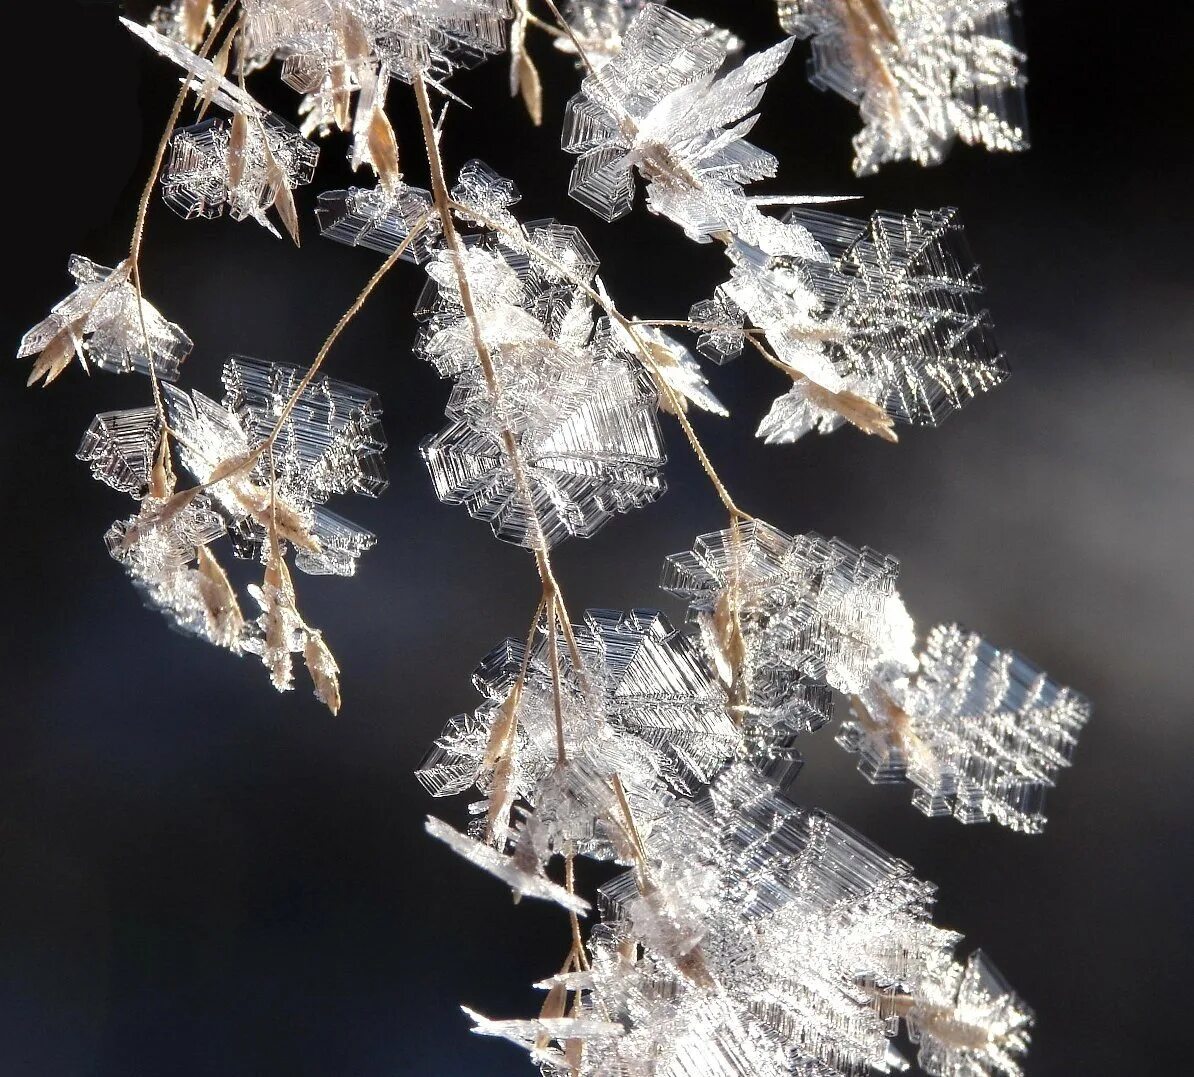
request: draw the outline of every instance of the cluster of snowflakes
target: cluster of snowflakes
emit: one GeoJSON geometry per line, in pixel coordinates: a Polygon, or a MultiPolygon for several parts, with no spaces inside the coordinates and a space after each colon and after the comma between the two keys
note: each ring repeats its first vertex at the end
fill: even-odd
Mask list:
{"type": "MultiPolygon", "coordinates": [[[[800,739],[842,714],[837,738],[872,782],[908,782],[919,810],[1036,833],[1044,825],[1043,796],[1070,759],[1089,706],[1022,658],[952,624],[919,637],[896,589],[898,562],[871,549],[739,518],[666,561],[661,586],[688,606],[688,626],[677,630],[658,610],[590,610],[572,626],[554,597],[524,639],[499,644],[474,674],[483,704],[451,720],[418,774],[434,796],[476,793],[468,835],[432,818],[430,832],[522,894],[555,902],[577,918],[591,908],[572,886],[572,858],[583,855],[628,869],[600,889],[600,921],[551,979],[538,1018],[476,1021],[476,1031],[522,1044],[545,1073],[573,1077],[828,1077],[907,1068],[891,1040],[904,1029],[926,1071],[941,1077],[1018,1076],[1032,1014],[981,953],[955,957],[960,936],[932,924],[933,887],[827,815],[791,803],[800,739]]],[[[620,314],[598,274],[599,259],[578,228],[555,220],[518,221],[516,185],[474,160],[440,196],[405,182],[384,101],[392,82],[432,86],[511,43],[513,80],[538,123],[527,0],[241,0],[239,22],[222,27],[210,0],[174,0],[131,31],[181,67],[199,113],[173,133],[160,184],[165,202],[185,217],[230,215],[299,237],[293,190],[314,179],[318,134],[349,131],[351,164],[371,167],[377,184],[322,192],[315,213],[323,236],[423,267],[416,352],[452,383],[444,427],[420,446],[437,494],[538,555],[664,493],[661,411],[685,419],[690,406],[725,417],[697,355],[720,366],[744,352],[761,356],[789,382],[757,430],[770,443],[850,425],[894,441],[894,423],[934,425],[1007,376],[954,209],[842,217],[799,197],[750,196],[747,186],[776,174],[776,158],[746,140],[766,85],[792,50],[791,39],[746,59],[732,33],[643,0],[571,0],[555,45],[583,56],[585,76],[566,110],[562,146],[577,157],[569,192],[607,222],[630,212],[641,182],[648,206],[697,241],[723,244],[730,276],[684,320],[634,321],[620,314]],[[245,76],[274,62],[302,98],[298,128],[264,108],[245,90],[245,76]]],[[[381,409],[373,393],[298,368],[234,356],[224,365],[222,401],[173,386],[192,341],[144,299],[133,261],[109,270],[76,255],[69,266],[77,286],[20,344],[35,380],[53,381],[72,363],[151,376],[154,405],[97,415],[77,452],[99,480],[138,500],[137,513],[110,528],[106,545],[148,599],[179,627],[229,651],[259,655],[279,690],[292,687],[295,655],[304,661],[319,699],[339,709],[338,667],[320,633],[299,615],[287,557],[303,572],[351,576],[375,536],[325,507],[332,495],[383,491],[381,409]],[[247,619],[214,544],[265,569],[249,590],[261,613],[247,619]],[[195,482],[179,490],[175,460],[195,482]]],[[[1025,145],[1016,103],[1023,82],[1005,0],[779,0],[782,27],[813,42],[813,80],[859,101],[866,126],[855,142],[859,173],[898,158],[935,162],[955,137],[1006,150],[1025,145]]]]}

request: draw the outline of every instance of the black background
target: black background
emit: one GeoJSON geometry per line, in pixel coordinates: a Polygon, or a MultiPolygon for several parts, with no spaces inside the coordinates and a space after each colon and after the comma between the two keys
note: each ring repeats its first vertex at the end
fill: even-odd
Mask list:
{"type": "MultiPolygon", "coordinates": [[[[525,630],[537,595],[530,559],[434,496],[414,446],[438,425],[447,387],[409,351],[420,271],[401,266],[332,353],[331,372],[379,390],[387,408],[392,487],[380,501],[336,505],[381,537],[356,580],[298,578],[303,610],[326,631],[345,672],[345,712],[333,721],[306,692],[276,696],[261,667],[173,635],[139,600],[99,541],[109,521],[131,509],[72,456],[93,412],[148,402],[144,380],[70,372],[47,392],[24,390],[25,362],[0,370],[4,548],[0,825],[0,1074],[43,1077],[513,1075],[531,1072],[513,1048],[468,1036],[458,1001],[499,1017],[532,1013],[530,982],[555,970],[565,951],[565,923],[552,909],[523,905],[422,835],[428,809],[462,822],[463,804],[431,804],[410,774],[445,718],[474,704],[469,671],[494,642],[525,630]]],[[[740,421],[697,420],[739,503],[789,530],[817,529],[900,556],[903,594],[921,626],[959,618],[1092,695],[1096,716],[1051,801],[1050,826],[1040,839],[919,817],[903,789],[869,788],[826,732],[809,740],[799,796],[836,813],[940,884],[939,918],[987,949],[1040,1015],[1030,1075],[1160,1074],[1187,1042],[1192,728],[1189,720],[1194,382],[1190,365],[1189,32],[1177,5],[1028,0],[1033,150],[1010,158],[962,148],[936,170],[899,166],[860,182],[848,170],[853,108],[806,85],[801,45],[769,91],[755,139],[783,162],[773,191],[862,194],[858,209],[961,206],[1014,379],[937,430],[908,431],[896,448],[848,431],[788,447],[764,448],[750,434],[779,382],[749,362],[714,372],[715,387],[740,421]]],[[[138,193],[176,85],[174,73],[118,27],[115,4],[56,1],[14,7],[7,28],[4,348],[67,291],[66,256],[75,250],[111,265],[124,256],[138,193]]],[[[299,194],[308,240],[299,253],[251,224],[181,222],[154,199],[143,266],[150,297],[197,340],[186,383],[215,394],[223,355],[234,351],[305,364],[378,260],[319,239],[309,218],[315,191],[347,180],[342,141],[330,141],[316,186],[299,194]]],[[[521,184],[524,217],[556,215],[585,229],[623,311],[646,317],[681,316],[725,274],[723,258],[646,213],[606,227],[564,196],[570,160],[558,150],[559,116],[574,79],[569,63],[537,41],[547,92],[546,127],[535,132],[506,97],[500,59],[453,84],[476,108],[450,111],[444,148],[451,168],[477,155],[521,184]]],[[[655,588],[660,559],[723,520],[675,425],[668,420],[670,494],[660,503],[560,549],[557,562],[572,607],[671,605],[655,588]]],[[[677,4],[734,26],[754,50],[777,38],[768,0],[677,4]]],[[[390,98],[411,182],[425,182],[411,94],[390,98]]],[[[294,95],[265,75],[262,96],[290,113],[294,95]]]]}

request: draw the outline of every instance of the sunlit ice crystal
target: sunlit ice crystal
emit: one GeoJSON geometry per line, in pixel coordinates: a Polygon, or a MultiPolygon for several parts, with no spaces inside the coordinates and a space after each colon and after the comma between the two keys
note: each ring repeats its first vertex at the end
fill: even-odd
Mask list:
{"type": "Polygon", "coordinates": [[[76,454],[78,458],[90,464],[94,477],[115,489],[139,497],[150,482],[150,474],[161,437],[161,419],[155,406],[103,413],[96,416],[88,428],[76,454]]]}
{"type": "Polygon", "coordinates": [[[627,327],[609,318],[603,318],[599,327],[599,346],[607,347],[643,361],[655,379],[660,391],[660,407],[669,412],[686,411],[689,403],[724,418],[730,413],[712,391],[697,359],[688,348],[675,337],[657,327],[641,324],[627,327]]]}
{"type": "Polygon", "coordinates": [[[740,226],[752,209],[742,193],[742,185],[775,174],[776,159],[743,139],[754,121],[746,116],[759,104],[765,84],[786,57],[790,43],[783,43],[752,57],[719,79],[715,77],[729,54],[726,41],[710,35],[705,26],[658,5],[647,4],[626,30],[619,55],[585,78],[580,92],[568,102],[562,146],[579,157],[570,182],[570,193],[604,220],[615,220],[629,212],[633,201],[635,168],[649,184],[652,208],[679,221],[694,238],[706,238],[720,230],[740,226]]]}
{"type": "Polygon", "coordinates": [[[1000,384],[1009,372],[994,338],[989,313],[978,304],[983,284],[954,208],[903,215],[882,211],[863,221],[798,206],[785,219],[807,229],[833,259],[832,268],[809,262],[813,285],[824,306],[822,321],[833,330],[825,344],[836,371],[849,381],[868,387],[888,415],[897,422],[936,425],[982,392],[1000,384]]]}
{"type": "MultiPolygon", "coordinates": [[[[648,0],[569,0],[562,8],[565,19],[580,45],[587,61],[596,67],[600,67],[622,51],[624,36],[635,18],[648,4],[648,0]]],[[[731,33],[703,20],[697,20],[709,36],[730,52],[741,50],[742,42],[731,33]]],[[[576,47],[571,35],[562,35],[555,40],[557,49],[575,55],[576,47]]],[[[665,6],[665,0],[656,6],[665,6]]]]}
{"type": "Polygon", "coordinates": [[[403,185],[397,190],[350,188],[323,192],[318,196],[316,214],[323,237],[351,246],[361,246],[390,256],[409,239],[400,259],[419,265],[431,257],[440,241],[440,223],[434,212],[429,192],[419,188],[403,185]]]}
{"type": "Polygon", "coordinates": [[[921,1063],[933,1074],[1019,1074],[1018,1057],[1027,1043],[1028,1012],[1005,985],[961,989],[962,967],[951,958],[960,936],[932,925],[933,886],[914,878],[908,865],[889,856],[828,815],[798,807],[749,767],[731,766],[698,801],[677,801],[648,839],[651,886],[644,888],[632,872],[600,888],[601,909],[616,939],[637,941],[644,950],[595,951],[590,1004],[638,1031],[657,1060],[658,1072],[671,1074],[830,1073],[857,1075],[903,1067],[890,1043],[902,1017],[922,1039],[921,1063]],[[699,927],[677,936],[678,921],[659,916],[669,892],[699,927]],[[951,1043],[934,1056],[928,1024],[951,1043]],[[694,961],[704,970],[704,977],[693,976],[694,961]],[[655,1026],[655,1042],[642,1035],[655,1026]]]}
{"type": "Polygon", "coordinates": [[[212,22],[213,6],[212,0],[171,0],[156,7],[151,14],[149,26],[157,32],[194,50],[199,48],[212,22]]]}
{"type": "Polygon", "coordinates": [[[57,377],[74,356],[86,367],[90,363],[110,373],[151,373],[164,380],[176,380],[181,364],[190,353],[193,342],[180,327],[166,320],[147,300],[139,300],[131,276],[131,264],[126,260],[112,270],[77,254],[69,260],[69,269],[77,288],[52,308],[50,315],[25,333],[18,350],[18,358],[38,357],[31,380],[44,376],[47,383],[57,377]]]}
{"type": "Polygon", "coordinates": [[[575,368],[577,379],[554,414],[529,416],[524,427],[511,433],[522,462],[517,470],[504,436],[468,417],[466,400],[449,406],[448,425],[420,446],[438,495],[444,502],[464,504],[472,516],[487,521],[500,539],[528,546],[552,545],[570,535],[590,537],[613,516],[655,501],[665,490],[662,469],[665,459],[656,413],[657,395],[645,372],[614,357],[592,357],[587,366],[575,368]]]}
{"type": "Polygon", "coordinates": [[[318,148],[284,120],[270,112],[245,122],[243,143],[239,147],[233,137],[236,120],[215,117],[176,131],[171,138],[171,154],[161,179],[164,201],[183,217],[218,217],[226,211],[237,221],[250,217],[274,231],[264,212],[276,203],[281,185],[291,190],[311,182],[318,159],[318,148]]]}
{"type": "Polygon", "coordinates": [[[865,127],[854,139],[856,173],[867,175],[889,161],[910,159],[926,165],[940,162],[956,138],[995,150],[1022,150],[1028,143],[1024,104],[1023,53],[1015,46],[1015,4],[1008,0],[778,0],[782,28],[801,38],[812,37],[811,82],[858,103],[865,127]]]}
{"type": "Polygon", "coordinates": [[[868,548],[813,534],[790,536],[759,520],[699,537],[692,551],[667,558],[662,583],[665,590],[689,602],[691,614],[700,624],[707,651],[716,659],[719,653],[717,619],[721,611],[731,608],[740,625],[744,652],[741,671],[745,714],[760,730],[796,734],[818,728],[830,717],[830,688],[853,692],[869,682],[876,665],[890,661],[903,668],[912,663],[913,630],[894,587],[899,563],[868,548]]]}
{"type": "MultiPolygon", "coordinates": [[[[671,799],[669,790],[688,794],[710,779],[737,750],[741,735],[726,711],[725,698],[697,646],[656,611],[636,610],[628,614],[591,609],[573,631],[582,667],[575,668],[566,636],[558,630],[554,642],[541,630],[535,636],[528,656],[523,642],[508,640],[487,656],[474,675],[474,683],[487,699],[473,714],[454,717],[418,771],[419,780],[436,796],[457,795],[475,786],[487,797],[493,793],[494,771],[486,763],[495,724],[509,719],[506,708],[516,690],[516,735],[512,773],[505,779],[514,796],[541,808],[548,780],[565,784],[552,786],[554,798],[592,807],[611,797],[610,780],[617,774],[643,824],[658,816],[671,799]],[[582,769],[566,779],[554,779],[560,759],[552,661],[553,652],[560,664],[562,728],[566,758],[581,761],[582,769]],[[600,797],[584,790],[583,783],[594,779],[605,788],[600,797]]],[[[611,838],[599,820],[591,818],[572,839],[592,856],[609,846],[611,838]]]]}
{"type": "Polygon", "coordinates": [[[363,54],[386,69],[391,76],[410,82],[421,73],[435,79],[443,78],[459,67],[470,67],[505,48],[505,23],[512,14],[508,0],[293,0],[247,0],[247,34],[258,63],[278,55],[291,70],[300,66],[293,58],[302,57],[302,67],[333,76],[363,54]]]}
{"type": "Polygon", "coordinates": [[[938,981],[926,983],[922,996],[905,1017],[911,1041],[919,1044],[918,1063],[926,1072],[944,1077],[968,1077],[988,1074],[1019,1075],[1020,1061],[1028,1046],[1033,1014],[982,951],[974,951],[964,965],[954,962],[938,981]]]}
{"type": "Polygon", "coordinates": [[[360,553],[374,545],[375,536],[322,507],[331,495],[350,493],[377,496],[387,484],[381,459],[385,444],[376,394],[330,378],[316,379],[299,393],[302,370],[235,355],[224,366],[225,399],[222,405],[196,391],[189,395],[169,387],[165,397],[172,428],[180,434],[179,455],[184,465],[202,483],[241,460],[249,465],[213,482],[212,494],[227,516],[239,555],[263,558],[267,552],[266,533],[271,523],[281,528],[281,537],[296,547],[296,566],[309,573],[352,575],[360,553]]]}
{"type": "Polygon", "coordinates": [[[1043,829],[1045,791],[1054,785],[1057,772],[1070,764],[1078,736],[1090,715],[1089,703],[1081,695],[1061,686],[1017,653],[998,649],[977,635],[950,624],[932,630],[913,670],[880,669],[855,702],[853,718],[842,727],[838,743],[860,754],[859,769],[873,781],[910,781],[915,787],[913,804],[930,816],[952,814],[965,823],[994,820],[1013,829],[1033,833],[1043,829]]]}

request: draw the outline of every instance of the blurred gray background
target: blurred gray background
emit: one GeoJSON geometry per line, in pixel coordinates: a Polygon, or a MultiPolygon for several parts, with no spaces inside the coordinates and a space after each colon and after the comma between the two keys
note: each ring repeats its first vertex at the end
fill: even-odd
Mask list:
{"type": "MultiPolygon", "coordinates": [[[[551,910],[522,905],[421,834],[428,809],[461,822],[464,804],[430,803],[410,774],[447,717],[474,706],[470,670],[496,641],[524,632],[537,597],[531,560],[434,496],[414,448],[439,423],[447,387],[409,351],[421,271],[401,266],[341,340],[328,370],[378,390],[385,404],[392,486],[381,500],[338,505],[381,537],[354,581],[299,578],[302,608],[326,633],[344,669],[345,711],[333,721],[305,691],[278,697],[260,667],[178,637],[147,610],[102,547],[103,530],[130,507],[72,456],[93,413],[148,402],[144,380],[70,372],[47,392],[24,390],[27,364],[8,361],[0,390],[5,547],[0,885],[0,1073],[10,1077],[513,1076],[531,1071],[515,1049],[468,1036],[458,1002],[500,1017],[530,1013],[536,998],[526,985],[556,969],[565,949],[564,924],[551,910]]],[[[818,530],[901,557],[901,590],[921,626],[957,618],[1092,696],[1096,715],[1051,800],[1048,832],[1037,839],[921,818],[902,789],[869,788],[826,731],[809,739],[797,795],[840,816],[940,885],[939,919],[983,947],[1039,1012],[1031,1076],[1186,1072],[1191,865],[1190,579],[1194,488],[1188,22],[1173,4],[1131,18],[1111,3],[1028,0],[1033,150],[1011,158],[961,148],[937,170],[900,166],[861,182],[849,174],[853,108],[806,85],[800,45],[768,94],[755,139],[783,162],[774,190],[861,194],[858,211],[959,205],[988,284],[988,299],[1014,378],[937,429],[907,431],[895,447],[846,431],[790,447],[764,447],[750,436],[779,381],[749,362],[712,373],[736,420],[697,419],[712,456],[741,504],[788,530],[818,530]]],[[[9,279],[2,309],[6,349],[67,290],[66,256],[74,250],[113,265],[126,249],[137,198],[176,79],[118,26],[116,4],[57,1],[25,6],[10,37],[6,189],[9,279]]],[[[182,222],[154,199],[144,262],[148,295],[197,340],[186,383],[214,394],[227,352],[305,364],[378,261],[319,239],[310,215],[315,191],[347,181],[343,140],[330,141],[315,186],[299,196],[308,239],[299,253],[250,224],[182,222]]],[[[606,227],[564,196],[571,161],[557,149],[560,114],[575,78],[568,62],[537,41],[547,92],[546,127],[536,132],[504,97],[505,62],[496,60],[453,86],[477,108],[450,111],[444,148],[451,168],[476,155],[521,184],[524,217],[555,215],[584,229],[624,310],[645,317],[680,317],[724,276],[723,259],[645,213],[606,227]]],[[[661,559],[723,519],[675,424],[667,420],[670,494],[658,504],[560,549],[557,562],[572,608],[659,605],[678,619],[682,611],[655,588],[661,559]]],[[[777,38],[769,2],[675,4],[733,25],[755,49],[777,38]]],[[[410,94],[390,97],[410,181],[424,182],[410,94]]],[[[262,97],[289,114],[295,97],[266,75],[262,97]]]]}

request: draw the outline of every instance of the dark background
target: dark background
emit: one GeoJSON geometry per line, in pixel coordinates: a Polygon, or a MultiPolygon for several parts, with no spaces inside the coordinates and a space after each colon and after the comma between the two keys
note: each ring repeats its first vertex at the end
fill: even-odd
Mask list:
{"type": "MultiPolygon", "coordinates": [[[[345,672],[345,712],[333,721],[306,691],[278,697],[261,667],[178,637],[141,604],[99,539],[130,503],[91,480],[72,452],[93,412],[148,402],[144,380],[70,372],[47,392],[24,390],[27,363],[7,363],[0,392],[4,536],[0,837],[0,1072],[7,1077],[517,1075],[531,1071],[513,1048],[468,1036],[458,1001],[499,1017],[532,1013],[531,981],[554,971],[563,956],[565,923],[552,909],[523,905],[422,835],[428,809],[462,822],[463,804],[430,803],[410,774],[446,718],[475,704],[468,674],[491,644],[525,630],[537,595],[530,559],[434,496],[414,446],[438,425],[447,386],[409,352],[420,270],[401,266],[332,353],[331,372],[379,390],[387,407],[392,487],[380,501],[336,505],[381,535],[356,580],[298,578],[303,610],[326,631],[345,672]]],[[[959,205],[989,285],[989,304],[1016,376],[937,430],[910,430],[896,447],[849,432],[768,448],[750,435],[779,382],[749,362],[714,372],[715,387],[741,421],[697,420],[739,503],[789,530],[816,529],[901,556],[903,594],[922,627],[956,617],[1026,654],[1094,699],[1095,717],[1052,801],[1048,831],[1037,839],[921,818],[902,789],[869,788],[826,732],[809,739],[798,795],[839,815],[940,884],[939,918],[988,950],[1040,1015],[1030,1075],[1182,1073],[1162,1063],[1187,1042],[1192,728],[1189,720],[1194,379],[1190,367],[1189,34],[1178,7],[1028,0],[1033,150],[1012,158],[961,148],[939,169],[896,166],[862,182],[848,171],[854,109],[806,85],[800,45],[768,94],[755,140],[781,157],[778,191],[861,193],[860,211],[959,205]]],[[[126,249],[139,188],[176,86],[175,74],[118,27],[116,4],[55,1],[14,9],[8,31],[5,349],[65,292],[70,251],[114,265],[126,249]]],[[[308,241],[299,253],[250,224],[181,222],[154,199],[144,262],[148,295],[197,339],[186,382],[214,394],[226,352],[305,364],[379,260],[320,240],[309,218],[315,191],[347,180],[342,140],[330,141],[316,185],[299,195],[308,241]]],[[[525,218],[554,214],[585,229],[622,310],[643,316],[681,316],[726,273],[723,257],[645,213],[606,227],[564,196],[570,160],[557,149],[560,114],[574,78],[567,61],[536,41],[547,88],[546,127],[535,132],[505,94],[501,59],[453,84],[476,108],[450,111],[445,146],[450,169],[477,155],[521,184],[525,218]]],[[[723,523],[715,500],[670,419],[669,496],[557,555],[571,607],[674,605],[655,589],[660,559],[723,523]]],[[[767,0],[676,4],[732,24],[755,49],[777,38],[767,0]]],[[[410,93],[390,96],[411,182],[424,182],[410,93]]],[[[295,98],[265,75],[262,96],[287,113],[295,98]]]]}

